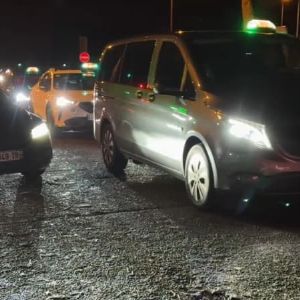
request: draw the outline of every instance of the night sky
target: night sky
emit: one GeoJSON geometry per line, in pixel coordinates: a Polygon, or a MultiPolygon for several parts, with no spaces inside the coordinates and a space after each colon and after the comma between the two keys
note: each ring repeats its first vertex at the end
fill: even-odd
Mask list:
{"type": "MultiPolygon", "coordinates": [[[[28,64],[58,65],[64,62],[77,62],[79,49],[79,36],[84,35],[88,37],[89,50],[94,60],[98,57],[102,48],[108,41],[118,38],[137,34],[167,32],[169,25],[169,0],[154,0],[150,1],[136,0],[79,0],[11,0],[1,2],[0,35],[1,39],[0,60],[0,65],[14,64],[21,62],[28,64]]],[[[241,25],[241,9],[240,0],[174,0],[175,7],[174,24],[175,29],[239,29],[241,25]]],[[[280,18],[280,0],[254,0],[256,15],[260,17],[267,17],[278,23],[280,18]]],[[[291,4],[286,10],[287,19],[292,19],[295,8],[291,4]]],[[[294,26],[293,19],[290,26],[294,26]]]]}

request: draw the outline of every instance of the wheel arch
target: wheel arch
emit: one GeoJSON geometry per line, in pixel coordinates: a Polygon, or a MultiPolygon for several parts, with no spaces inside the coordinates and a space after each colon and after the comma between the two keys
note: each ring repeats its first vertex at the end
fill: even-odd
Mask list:
{"type": "Polygon", "coordinates": [[[185,173],[185,166],[188,153],[191,148],[195,145],[200,143],[203,147],[207,155],[212,171],[214,189],[218,187],[218,175],[217,168],[215,160],[212,149],[209,145],[208,141],[205,138],[205,137],[200,134],[196,132],[192,132],[188,137],[184,147],[183,156],[183,169],[185,173]]]}

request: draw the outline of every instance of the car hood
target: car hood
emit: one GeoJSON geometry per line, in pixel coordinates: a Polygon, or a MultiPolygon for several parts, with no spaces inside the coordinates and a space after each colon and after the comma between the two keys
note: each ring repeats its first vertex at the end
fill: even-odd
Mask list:
{"type": "Polygon", "coordinates": [[[218,98],[223,100],[218,101],[218,108],[222,110],[227,114],[234,116],[261,123],[270,126],[300,124],[300,72],[285,72],[278,74],[274,74],[265,81],[263,76],[247,77],[242,78],[230,86],[224,87],[217,91],[218,98]]]}
{"type": "Polygon", "coordinates": [[[21,147],[25,145],[29,141],[30,137],[30,131],[33,124],[31,119],[30,114],[14,105],[8,105],[4,107],[0,107],[0,116],[1,114],[0,123],[0,149],[13,149],[21,147]]]}

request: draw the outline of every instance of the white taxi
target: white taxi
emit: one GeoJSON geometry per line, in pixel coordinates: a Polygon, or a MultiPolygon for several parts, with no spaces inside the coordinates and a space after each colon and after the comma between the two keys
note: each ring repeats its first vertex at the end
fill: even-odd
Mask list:
{"type": "Polygon", "coordinates": [[[93,96],[94,77],[85,76],[80,70],[65,70],[51,69],[44,73],[41,77],[37,84],[32,88],[31,97],[33,112],[46,120],[50,128],[53,132],[58,129],[63,129],[65,130],[72,129],[76,130],[88,128],[92,126],[93,106],[92,102],[93,96]]]}

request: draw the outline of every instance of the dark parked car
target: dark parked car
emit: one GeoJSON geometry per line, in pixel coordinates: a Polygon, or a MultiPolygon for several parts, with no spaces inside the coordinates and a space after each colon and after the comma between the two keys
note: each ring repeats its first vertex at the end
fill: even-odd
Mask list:
{"type": "Polygon", "coordinates": [[[11,173],[21,173],[26,176],[31,178],[43,173],[51,161],[52,155],[52,151],[51,140],[49,135],[49,131],[46,124],[38,117],[16,106],[10,98],[0,91],[0,174],[11,173]]]}

